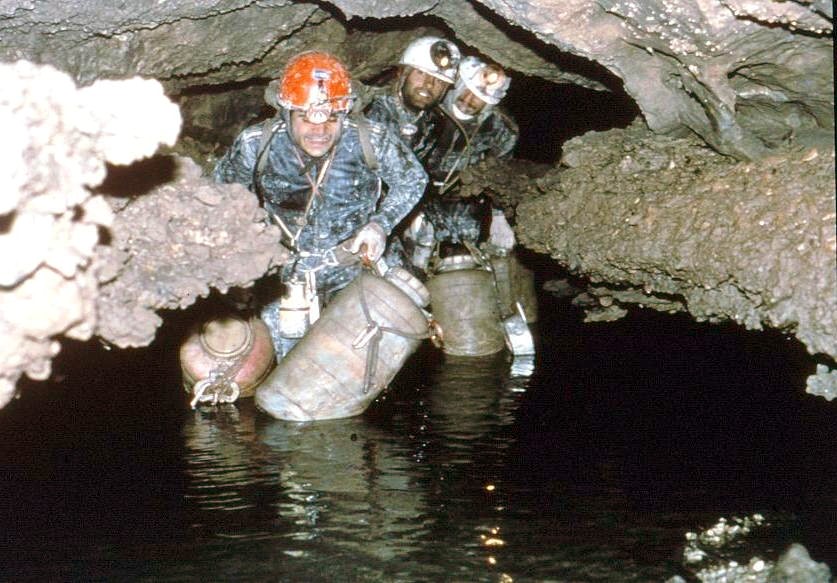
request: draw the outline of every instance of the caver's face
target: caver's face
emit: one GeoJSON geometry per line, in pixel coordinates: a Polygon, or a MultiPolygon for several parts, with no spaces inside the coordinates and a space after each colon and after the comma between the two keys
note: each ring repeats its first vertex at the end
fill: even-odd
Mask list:
{"type": "Polygon", "coordinates": [[[332,115],[323,123],[315,124],[306,120],[304,112],[293,110],[290,115],[291,135],[295,143],[307,154],[313,157],[320,157],[327,153],[337,141],[340,133],[341,120],[338,115],[332,115]]]}
{"type": "Polygon", "coordinates": [[[474,95],[470,90],[466,89],[456,100],[455,103],[456,107],[464,114],[473,116],[479,114],[486,105],[486,102],[474,95]]]}
{"type": "Polygon", "coordinates": [[[424,110],[430,108],[439,101],[450,85],[450,84],[438,78],[428,74],[418,69],[411,68],[405,79],[402,89],[402,96],[406,105],[412,109],[417,110],[424,110]]]}

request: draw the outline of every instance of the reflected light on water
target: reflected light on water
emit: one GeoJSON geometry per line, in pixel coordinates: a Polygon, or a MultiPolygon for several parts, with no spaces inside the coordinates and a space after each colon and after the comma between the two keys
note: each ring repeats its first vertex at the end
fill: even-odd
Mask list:
{"type": "MultiPolygon", "coordinates": [[[[663,581],[682,571],[684,533],[706,528],[728,511],[765,512],[771,530],[743,541],[733,558],[773,560],[803,526],[815,560],[828,560],[823,551],[833,540],[833,522],[817,505],[833,493],[832,424],[821,406],[786,390],[793,371],[770,351],[769,368],[745,366],[747,350],[709,339],[692,345],[694,335],[661,336],[664,351],[642,344],[649,334],[666,332],[665,320],[652,319],[638,330],[627,321],[621,338],[610,332],[585,339],[582,329],[555,325],[555,336],[537,357],[448,357],[430,350],[411,363],[364,415],[351,419],[301,424],[275,420],[257,411],[252,400],[194,411],[147,399],[138,387],[108,381],[95,398],[79,401],[75,387],[95,388],[88,365],[69,377],[74,390],[54,386],[43,392],[49,408],[32,403],[5,418],[1,519],[14,549],[0,566],[0,580],[229,581],[474,581],[663,581]],[[129,417],[123,400],[142,394],[133,401],[129,417]],[[744,400],[740,386],[753,387],[744,400]]],[[[103,375],[105,352],[99,351],[94,377],[137,379],[161,366],[149,357],[133,370],[120,358],[108,366],[121,374],[103,375]]],[[[179,370],[155,379],[159,396],[179,389],[179,370]]]]}

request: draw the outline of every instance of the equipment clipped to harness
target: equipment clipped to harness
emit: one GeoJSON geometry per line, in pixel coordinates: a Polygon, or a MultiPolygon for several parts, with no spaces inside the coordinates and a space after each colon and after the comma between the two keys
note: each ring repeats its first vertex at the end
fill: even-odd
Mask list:
{"type": "Polygon", "coordinates": [[[431,294],[432,311],[444,332],[443,351],[447,354],[462,356],[484,356],[500,352],[505,345],[498,307],[497,294],[490,269],[480,264],[472,254],[461,254],[442,259],[436,264],[435,271],[428,280],[427,286],[431,294]]]}
{"type": "Polygon", "coordinates": [[[428,268],[436,246],[435,241],[435,229],[431,221],[427,220],[424,213],[419,213],[411,222],[405,234],[406,238],[412,242],[412,251],[410,255],[410,260],[413,266],[421,270],[426,272],[428,268]]]}
{"type": "Polygon", "coordinates": [[[297,339],[302,338],[313,323],[319,318],[320,312],[319,296],[316,291],[315,271],[305,272],[305,279],[301,281],[292,280],[284,283],[285,290],[279,301],[279,335],[288,339],[297,339]]]}
{"type": "Polygon", "coordinates": [[[505,335],[506,345],[515,357],[520,356],[527,356],[535,354],[535,349],[534,340],[526,321],[526,317],[520,302],[516,303],[517,312],[502,321],[505,335]]]}
{"type": "Polygon", "coordinates": [[[506,318],[515,314],[517,310],[516,303],[520,303],[525,315],[525,321],[530,324],[536,322],[538,318],[536,287],[534,273],[524,265],[513,249],[509,250],[486,243],[481,246],[481,253],[487,257],[493,271],[499,299],[501,317],[506,318]]]}
{"type": "Polygon", "coordinates": [[[428,319],[422,305],[426,304],[429,294],[421,283],[401,267],[391,267],[383,278],[369,269],[364,269],[357,278],[333,298],[317,321],[281,361],[256,392],[256,402],[261,409],[279,419],[302,421],[343,418],[361,414],[389,383],[422,341],[430,336],[428,319]]]}
{"type": "Polygon", "coordinates": [[[449,354],[464,356],[482,356],[499,352],[504,346],[516,356],[535,355],[534,340],[528,323],[536,320],[537,309],[532,272],[523,267],[519,260],[505,250],[486,246],[482,251],[471,242],[464,242],[469,254],[454,255],[437,261],[427,285],[431,293],[433,310],[445,333],[444,351],[449,354]]]}

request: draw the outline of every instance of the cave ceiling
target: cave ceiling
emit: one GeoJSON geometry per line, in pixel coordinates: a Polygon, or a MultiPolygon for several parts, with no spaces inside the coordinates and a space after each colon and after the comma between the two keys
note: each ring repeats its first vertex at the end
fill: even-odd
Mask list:
{"type": "Polygon", "coordinates": [[[237,1],[135,0],[131,2],[63,1],[0,2],[0,58],[5,61],[24,59],[57,67],[84,85],[102,78],[124,78],[137,75],[159,79],[170,94],[195,85],[219,84],[274,77],[289,56],[304,48],[326,47],[343,56],[361,79],[393,64],[409,36],[398,32],[414,30],[419,22],[449,29],[461,44],[480,51],[514,71],[561,83],[574,83],[597,89],[624,90],[635,100],[648,126],[656,132],[694,132],[717,150],[741,159],[757,159],[790,135],[833,127],[832,3],[819,0],[772,1],[716,0],[533,0],[514,2],[491,0],[343,0],[331,3],[306,3],[283,0],[237,1]]]}

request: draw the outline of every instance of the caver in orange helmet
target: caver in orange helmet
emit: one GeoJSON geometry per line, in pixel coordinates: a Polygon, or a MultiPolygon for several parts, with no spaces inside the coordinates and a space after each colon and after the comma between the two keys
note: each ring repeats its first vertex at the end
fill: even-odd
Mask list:
{"type": "Polygon", "coordinates": [[[348,112],[352,105],[351,80],[347,68],[335,57],[323,51],[307,51],[300,54],[290,60],[280,81],[278,100],[279,105],[289,110],[299,110],[305,112],[305,119],[311,123],[324,123],[334,112],[348,112]]]}

